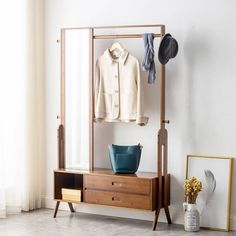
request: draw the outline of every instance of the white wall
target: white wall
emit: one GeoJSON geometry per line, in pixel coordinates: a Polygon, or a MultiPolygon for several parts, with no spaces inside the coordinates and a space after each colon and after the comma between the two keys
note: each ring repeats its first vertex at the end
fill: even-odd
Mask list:
{"type": "MultiPolygon", "coordinates": [[[[185,174],[185,162],[187,154],[219,155],[236,156],[236,105],[236,68],[235,64],[236,48],[236,32],[234,24],[236,20],[235,10],[236,4],[234,0],[222,1],[224,0],[194,1],[182,0],[178,1],[172,0],[163,1],[157,0],[131,1],[123,0],[116,1],[106,0],[95,1],[67,0],[45,0],[45,62],[46,124],[46,134],[45,179],[44,198],[46,206],[52,206],[53,184],[53,171],[57,166],[57,122],[56,117],[60,110],[60,45],[55,42],[60,36],[60,28],[65,27],[91,26],[102,25],[143,24],[162,23],[166,25],[167,31],[172,33],[177,39],[179,43],[179,53],[176,59],[167,64],[167,117],[172,123],[168,125],[169,137],[169,171],[172,175],[172,204],[171,211],[174,222],[182,223],[181,212],[181,206],[183,199],[183,182],[185,174]]],[[[152,219],[152,214],[135,211],[128,211],[120,209],[111,209],[106,207],[83,205],[79,210],[97,213],[133,217],[144,219],[152,219]]],[[[148,170],[153,169],[155,158],[155,143],[152,138],[143,138],[145,149],[150,151],[149,158],[147,152],[142,158],[141,169],[148,170]]],[[[159,96],[158,87],[158,81],[154,87],[148,87],[145,83],[146,103],[150,107],[157,108],[156,115],[158,120],[159,104],[152,101],[159,96]]],[[[145,132],[137,131],[133,126],[129,126],[132,131],[137,133],[154,132],[159,120],[151,122],[149,127],[144,128],[145,132]]],[[[236,227],[236,189],[233,187],[233,202],[231,216],[236,227]]],[[[142,56],[142,51],[133,52],[142,56]]],[[[233,186],[236,181],[234,174],[233,186]]],[[[150,109],[147,113],[151,113],[150,109]]]]}

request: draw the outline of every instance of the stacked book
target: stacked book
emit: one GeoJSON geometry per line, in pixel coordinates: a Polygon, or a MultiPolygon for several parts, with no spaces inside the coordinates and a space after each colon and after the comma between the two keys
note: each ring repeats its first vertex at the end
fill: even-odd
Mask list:
{"type": "Polygon", "coordinates": [[[82,189],[74,189],[62,188],[61,191],[62,195],[62,199],[69,202],[81,202],[82,196],[82,189]]]}

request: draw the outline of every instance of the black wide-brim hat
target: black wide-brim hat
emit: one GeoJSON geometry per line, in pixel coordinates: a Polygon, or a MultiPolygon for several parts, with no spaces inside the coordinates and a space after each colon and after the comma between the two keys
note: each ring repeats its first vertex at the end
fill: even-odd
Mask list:
{"type": "Polygon", "coordinates": [[[165,65],[169,60],[169,59],[173,58],[177,55],[178,51],[178,44],[176,40],[168,33],[169,34],[165,34],[161,41],[159,48],[158,54],[158,58],[161,64],[165,65]]]}

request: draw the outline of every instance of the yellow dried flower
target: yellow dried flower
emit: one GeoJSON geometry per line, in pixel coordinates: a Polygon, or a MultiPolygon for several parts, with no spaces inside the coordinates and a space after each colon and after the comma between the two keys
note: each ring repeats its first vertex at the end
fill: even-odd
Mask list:
{"type": "Polygon", "coordinates": [[[185,193],[186,201],[189,203],[196,203],[196,201],[198,194],[202,189],[202,185],[201,181],[197,180],[197,178],[193,176],[194,177],[186,179],[184,185],[185,189],[185,193]]]}

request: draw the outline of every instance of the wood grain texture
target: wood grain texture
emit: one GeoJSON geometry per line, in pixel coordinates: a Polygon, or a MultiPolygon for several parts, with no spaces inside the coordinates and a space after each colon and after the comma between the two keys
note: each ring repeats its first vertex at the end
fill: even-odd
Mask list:
{"type": "Polygon", "coordinates": [[[94,115],[94,41],[93,39],[94,31],[93,29],[89,29],[89,170],[92,171],[94,170],[94,121],[93,123],[94,115]]]}
{"type": "Polygon", "coordinates": [[[65,125],[65,30],[63,29],[61,29],[61,41],[60,39],[61,45],[61,54],[60,58],[61,68],[61,81],[60,92],[61,96],[60,117],[60,121],[62,125],[65,125]]]}
{"type": "MultiPolygon", "coordinates": [[[[95,34],[94,39],[111,39],[126,38],[130,38],[128,39],[135,38],[143,38],[143,34],[115,34],[113,35],[96,35],[95,34]]],[[[154,36],[155,38],[163,36],[160,34],[154,34],[154,36]]]]}
{"type": "Polygon", "coordinates": [[[108,178],[107,176],[91,175],[87,174],[89,175],[84,175],[84,188],[87,189],[96,189],[110,191],[120,192],[129,193],[133,193],[150,195],[151,191],[151,181],[148,179],[141,179],[133,177],[127,178],[122,177],[124,176],[112,176],[108,178]]]}
{"type": "Polygon", "coordinates": [[[162,195],[163,197],[162,188],[162,178],[161,180],[162,174],[162,151],[161,134],[159,130],[158,137],[158,143],[157,147],[158,155],[157,165],[158,181],[158,187],[157,185],[158,192],[158,196],[157,198],[159,199],[157,203],[159,209],[160,207],[161,209],[162,203],[162,195]]]}
{"type": "Polygon", "coordinates": [[[146,195],[132,194],[116,192],[103,191],[93,190],[85,190],[84,193],[84,202],[89,203],[104,205],[114,206],[131,208],[140,209],[150,210],[154,210],[154,208],[150,203],[150,196],[146,195]]]}
{"type": "Polygon", "coordinates": [[[62,169],[58,169],[54,170],[54,172],[61,173],[81,174],[99,175],[111,177],[112,176],[118,176],[126,178],[134,177],[135,178],[143,178],[152,179],[157,178],[157,174],[153,172],[137,172],[134,174],[116,174],[110,169],[101,168],[97,168],[93,171],[86,170],[72,169],[68,169],[60,168],[62,169]]]}
{"type": "Polygon", "coordinates": [[[158,182],[158,178],[156,178],[152,180],[151,185],[151,195],[150,199],[151,203],[155,210],[157,207],[157,196],[158,198],[157,194],[158,188],[157,190],[158,182]]]}
{"type": "Polygon", "coordinates": [[[61,168],[65,168],[65,150],[64,133],[64,126],[61,124],[58,129],[58,167],[61,168]]]}

